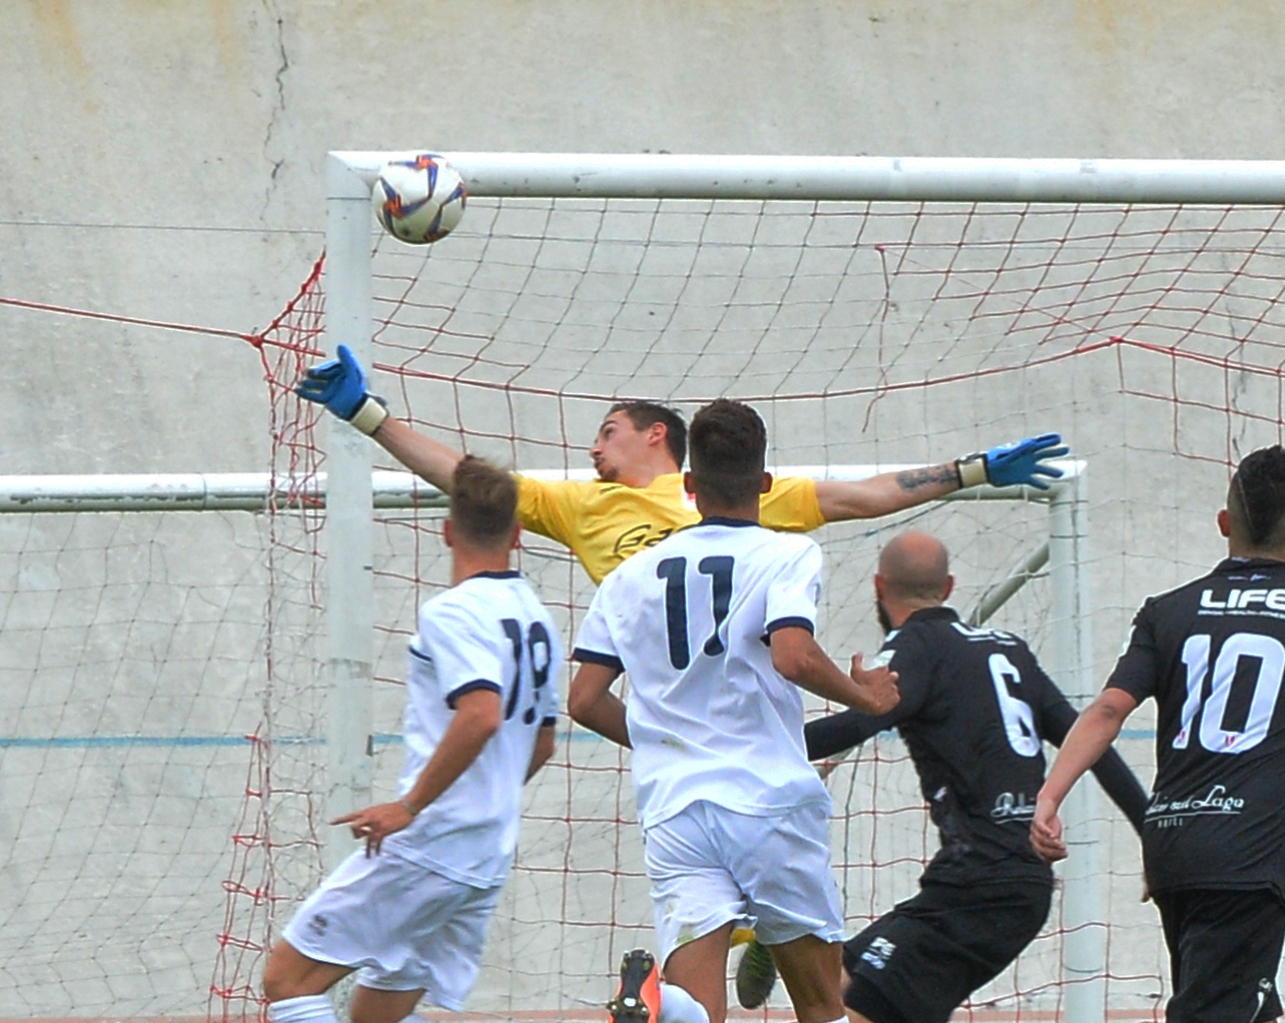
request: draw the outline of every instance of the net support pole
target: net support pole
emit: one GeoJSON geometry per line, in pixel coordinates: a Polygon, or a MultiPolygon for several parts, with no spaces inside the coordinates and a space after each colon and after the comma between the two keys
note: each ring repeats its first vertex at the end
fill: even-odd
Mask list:
{"type": "MultiPolygon", "coordinates": [[[[1063,866],[1062,924],[1065,929],[1062,966],[1066,989],[1064,1018],[1070,1023],[1104,1023],[1106,1005],[1106,892],[1102,866],[1100,796],[1095,779],[1085,777],[1068,795],[1062,812],[1069,855],[1063,866]]],[[[1053,675],[1077,709],[1082,709],[1093,697],[1091,612],[1087,544],[1087,481],[1081,472],[1074,480],[1058,488],[1050,503],[1049,567],[1052,597],[1053,675]]]]}
{"type": "MultiPolygon", "coordinates": [[[[325,527],[327,596],[326,600],[328,684],[327,715],[328,769],[323,820],[327,820],[370,803],[373,663],[373,537],[371,441],[345,422],[330,418],[327,449],[328,505],[325,527]]],[[[370,250],[371,211],[368,186],[339,159],[327,157],[327,347],[333,353],[340,342],[348,345],[363,365],[370,365],[372,312],[370,250]]],[[[324,862],[331,869],[354,848],[350,833],[344,828],[328,828],[324,862]]]]}

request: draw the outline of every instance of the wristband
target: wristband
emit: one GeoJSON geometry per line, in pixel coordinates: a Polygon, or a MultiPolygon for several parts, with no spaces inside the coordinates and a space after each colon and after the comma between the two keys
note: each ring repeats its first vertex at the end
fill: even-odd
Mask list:
{"type": "Polygon", "coordinates": [[[408,798],[398,799],[399,804],[405,808],[412,818],[417,817],[418,813],[408,798]]]}
{"type": "Polygon", "coordinates": [[[389,414],[386,408],[375,396],[367,394],[349,421],[354,428],[368,436],[373,435],[382,424],[389,414]]]}
{"type": "Polygon", "coordinates": [[[980,485],[988,482],[988,475],[986,465],[986,456],[982,453],[976,453],[956,460],[955,466],[961,489],[980,485]]]}

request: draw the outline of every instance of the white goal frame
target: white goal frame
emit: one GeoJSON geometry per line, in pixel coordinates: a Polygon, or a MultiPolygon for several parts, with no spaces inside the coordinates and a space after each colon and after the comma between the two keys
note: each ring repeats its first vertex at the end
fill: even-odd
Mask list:
{"type": "MultiPolygon", "coordinates": [[[[329,818],[373,801],[370,748],[374,678],[372,540],[376,510],[447,508],[446,495],[409,473],[371,470],[370,441],[337,419],[331,428],[330,465],[349,458],[347,472],[317,473],[285,493],[268,473],[0,476],[0,513],[265,511],[272,502],[326,509],[328,670],[329,686],[326,715],[328,757],[323,815],[329,818]]],[[[1088,614],[1087,493],[1084,462],[1067,460],[1056,463],[1066,474],[1046,492],[1024,487],[980,488],[947,496],[946,501],[1032,501],[1048,505],[1048,539],[1007,579],[982,596],[968,618],[971,624],[980,625],[1037,573],[1047,572],[1051,589],[1051,670],[1078,705],[1091,696],[1091,637],[1088,614]]],[[[1096,785],[1084,784],[1074,788],[1064,809],[1076,851],[1065,869],[1064,924],[1069,928],[1061,967],[1070,976],[1088,978],[1067,988],[1067,1014],[1074,1023],[1102,1021],[1107,947],[1105,929],[1086,925],[1105,919],[1096,785]]],[[[807,466],[773,466],[781,475],[853,480],[913,467],[906,465],[807,466]]],[[[326,840],[326,863],[337,864],[350,850],[339,829],[331,829],[326,840]]],[[[528,474],[547,478],[590,477],[592,472],[555,470],[528,474]]]]}
{"type": "MultiPolygon", "coordinates": [[[[1285,204],[1285,162],[970,159],[469,153],[441,154],[462,174],[471,195],[480,197],[738,199],[952,202],[1202,203],[1285,204]]],[[[366,693],[371,664],[371,498],[361,482],[370,477],[372,453],[368,441],[349,426],[332,429],[328,457],[334,483],[329,519],[332,727],[354,729],[362,734],[333,735],[329,796],[337,809],[361,803],[370,784],[366,759],[335,759],[340,749],[363,750],[370,714],[366,693]]],[[[1049,543],[974,613],[984,617],[1047,560],[1052,593],[1050,668],[1077,707],[1087,703],[1094,691],[1087,543],[1087,492],[1083,471],[1074,471],[1048,494],[987,491],[982,496],[1048,500],[1049,543]]],[[[409,152],[331,152],[327,160],[327,342],[332,352],[341,341],[369,365],[373,332],[370,190],[383,162],[409,156],[409,152]]],[[[1075,849],[1063,869],[1063,924],[1067,931],[1062,960],[1067,1018],[1074,1023],[1102,1023],[1105,1017],[1106,933],[1104,926],[1106,902],[1096,785],[1082,784],[1071,792],[1065,811],[1075,849]]]]}
{"type": "MultiPolygon", "coordinates": [[[[1194,203],[1285,205],[1285,161],[1243,161],[900,158],[760,156],[474,153],[442,153],[462,175],[470,194],[477,197],[743,199],[864,201],[1153,204],[1194,203]]],[[[338,745],[363,751],[370,711],[365,695],[372,663],[371,498],[363,483],[371,475],[372,446],[349,425],[332,429],[328,458],[334,484],[328,521],[333,727],[365,728],[361,735],[333,736],[329,797],[341,807],[361,803],[370,785],[367,764],[336,760],[338,745]]],[[[341,341],[369,365],[373,332],[370,190],[382,164],[415,152],[352,152],[330,152],[327,159],[327,343],[332,352],[341,341]]],[[[1105,920],[1106,901],[1096,784],[1081,784],[1072,791],[1064,810],[1074,848],[1062,871],[1066,1016],[1073,1023],[1104,1023],[1107,931],[1093,922],[1105,920]]],[[[1087,491],[1083,472],[1075,472],[1044,496],[1033,490],[1021,497],[1049,500],[1048,572],[1052,589],[1050,669],[1078,708],[1094,695],[1087,545],[1087,491]]],[[[992,596],[1001,602],[1022,585],[1021,572],[992,596]]],[[[1029,558],[1027,568],[1041,564],[1042,550],[1029,558]]],[[[1016,496],[992,490],[984,496],[1016,496]]]]}
{"type": "MultiPolygon", "coordinates": [[[[1285,161],[1122,161],[468,153],[442,154],[462,173],[473,197],[665,198],[841,201],[1271,205],[1285,208],[1285,161]]],[[[263,473],[88,476],[0,476],[0,513],[227,511],[265,512],[270,506],[313,509],[329,504],[325,525],[328,707],[326,809],[331,816],[372,799],[371,731],[375,657],[373,548],[376,510],[445,507],[444,495],[407,473],[372,470],[376,447],[344,423],[330,421],[326,473],[295,480],[263,473]]],[[[999,500],[1037,502],[1047,515],[1047,540],[1004,580],[982,595],[968,620],[979,625],[1036,574],[1049,586],[1049,631],[1041,658],[1075,704],[1082,705],[1098,688],[1092,664],[1092,594],[1087,480],[1084,462],[1062,462],[1068,474],[1048,491],[980,488],[951,496],[950,501],[999,500]]],[[[1074,855],[1063,865],[1061,1005],[1071,1023],[1102,1023],[1107,988],[1106,927],[1090,925],[1107,920],[1106,829],[1096,784],[1077,785],[1066,806],[1074,855]]],[[[369,365],[375,322],[372,302],[370,185],[382,163],[405,152],[334,152],[327,157],[326,348],[345,342],[369,365]]],[[[903,466],[780,466],[784,474],[858,479],[903,466]]],[[[334,863],[351,845],[338,830],[327,836],[326,862],[334,863]]]]}

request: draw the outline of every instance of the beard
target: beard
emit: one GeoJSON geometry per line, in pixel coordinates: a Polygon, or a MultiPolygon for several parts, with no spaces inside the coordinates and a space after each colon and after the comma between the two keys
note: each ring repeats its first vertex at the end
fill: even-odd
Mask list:
{"type": "Polygon", "coordinates": [[[893,624],[881,601],[877,599],[875,603],[877,619],[885,635],[893,631],[893,624]]]}

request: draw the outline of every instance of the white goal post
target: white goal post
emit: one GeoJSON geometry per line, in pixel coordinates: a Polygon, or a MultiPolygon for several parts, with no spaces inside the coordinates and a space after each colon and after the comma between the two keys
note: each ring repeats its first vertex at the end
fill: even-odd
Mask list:
{"type": "MultiPolygon", "coordinates": [[[[610,198],[1048,203],[1166,203],[1285,204],[1285,162],[977,159],[462,153],[441,154],[462,174],[472,197],[610,198]]],[[[371,467],[371,446],[350,427],[331,430],[330,463],[336,486],[328,528],[332,551],[349,550],[348,557],[331,561],[333,701],[345,720],[363,723],[364,674],[370,661],[368,573],[370,536],[369,499],[363,488],[371,467]],[[339,498],[340,481],[362,490],[339,498]]],[[[368,365],[373,331],[369,191],[381,164],[406,154],[334,151],[327,160],[328,346],[345,343],[368,365]]],[[[1054,488],[1050,509],[1049,571],[1052,584],[1052,671],[1081,707],[1094,692],[1087,570],[1085,480],[1078,474],[1072,484],[1054,488]]],[[[1106,932],[1092,922],[1104,920],[1105,902],[1095,828],[1070,826],[1074,850],[1065,868],[1064,925],[1068,931],[1062,961],[1067,1018],[1077,1023],[1099,1023],[1105,1014],[1106,932]]],[[[343,804],[360,802],[369,782],[360,764],[332,762],[331,797],[343,804]]],[[[1068,821],[1096,821],[1095,786],[1078,785],[1066,810],[1068,821]]],[[[347,744],[355,748],[361,737],[353,734],[347,744]]]]}
{"type": "MultiPolygon", "coordinates": [[[[266,473],[0,478],[4,647],[7,871],[0,1023],[96,1018],[253,1023],[262,1018],[261,968],[283,922],[350,844],[329,817],[396,790],[406,649],[418,605],[450,583],[449,553],[440,542],[442,495],[403,471],[380,448],[293,391],[303,371],[348,343],[397,417],[429,436],[533,475],[575,476],[608,401],[650,397],[687,414],[720,394],[747,400],[763,413],[780,472],[837,478],[924,464],[1057,429],[1069,442],[1068,476],[1045,493],[980,489],[880,519],[831,524],[813,533],[827,560],[820,637],[837,656],[878,646],[869,583],[881,545],[900,528],[928,528],[948,545],[964,619],[1023,634],[1069,696],[1082,703],[1103,680],[1141,600],[1204,573],[1226,550],[1212,523],[1232,468],[1249,449],[1285,441],[1285,162],[895,159],[824,157],[448,153],[470,188],[468,212],[447,240],[407,247],[380,231],[371,215],[370,181],[391,152],[329,153],[327,251],[254,343],[245,380],[264,383],[266,473]]],[[[650,909],[624,754],[581,729],[561,727],[554,758],[526,789],[519,854],[492,923],[471,1019],[595,1023],[622,951],[651,940],[650,909]]],[[[1161,1018],[1169,970],[1154,907],[1138,903],[1139,846],[1132,828],[1090,783],[1078,786],[1066,810],[1072,850],[1046,927],[1017,962],[966,1003],[968,1019],[1066,1018],[1078,1023],[1161,1018]]],[[[853,934],[906,895],[937,843],[904,741],[886,732],[831,763],[834,868],[853,934]]],[[[563,547],[527,533],[517,560],[569,635],[587,608],[593,586],[563,547]]],[[[1154,750],[1153,706],[1133,715],[1118,747],[1146,783],[1154,750]]],[[[762,1019],[789,1020],[779,989],[762,1019]]]]}
{"type": "MultiPolygon", "coordinates": [[[[328,509],[326,531],[330,577],[325,617],[329,623],[330,689],[326,708],[327,784],[325,816],[370,802],[371,672],[369,627],[344,627],[354,617],[369,624],[372,612],[360,602],[374,597],[368,591],[369,537],[373,511],[446,509],[446,495],[406,472],[375,471],[365,480],[347,482],[344,495],[334,474],[319,473],[300,480],[284,480],[265,473],[194,473],[172,474],[0,476],[0,513],[27,515],[105,513],[250,512],[328,509]]],[[[1078,612],[1088,588],[1084,463],[1065,460],[1057,463],[1066,475],[1047,492],[1024,488],[983,488],[948,496],[948,502],[1024,501],[1048,504],[1048,539],[1005,580],[984,595],[967,619],[979,626],[1037,573],[1048,571],[1055,620],[1053,672],[1080,693],[1088,692],[1085,650],[1090,638],[1078,612]]],[[[1079,830],[1074,873],[1067,873],[1066,921],[1086,925],[1102,918],[1103,896],[1098,886],[1096,840],[1089,825],[1079,830]]],[[[1100,980],[1106,951],[1101,930],[1078,925],[1066,950],[1066,969],[1098,980],[1078,986],[1089,1005],[1101,1004],[1100,980]]],[[[892,464],[860,466],[773,466],[779,474],[834,479],[860,479],[913,466],[892,464]]],[[[1068,820],[1094,822],[1094,787],[1080,786],[1067,804],[1068,820]]],[[[589,477],[591,472],[531,471],[542,478],[589,477]]],[[[333,864],[349,850],[332,839],[326,859],[333,864]]]]}
{"type": "MultiPolygon", "coordinates": [[[[471,196],[605,198],[960,201],[965,202],[1167,202],[1272,203],[1285,198],[1285,164],[1137,161],[913,159],[624,155],[443,153],[465,179],[471,196]]],[[[369,495],[363,492],[340,497],[339,480],[360,486],[371,471],[371,446],[349,427],[331,430],[330,464],[336,487],[328,526],[331,550],[351,553],[330,563],[333,699],[339,716],[357,729],[342,745],[357,750],[369,713],[362,703],[370,651],[369,624],[362,611],[370,604],[369,580],[360,567],[369,563],[369,495]]],[[[343,152],[328,156],[328,348],[345,343],[368,365],[374,322],[371,306],[370,188],[381,164],[407,154],[343,152]]],[[[1095,830],[1095,787],[1081,784],[1066,812],[1076,847],[1064,871],[1064,925],[1069,932],[1063,951],[1067,1017],[1077,1023],[1099,1023],[1105,1013],[1106,933],[1092,923],[1103,920],[1105,904],[1095,830]]],[[[1052,596],[1052,671],[1081,707],[1094,690],[1088,606],[1084,477],[1053,490],[1048,551],[1052,596]]],[[[331,797],[340,806],[361,802],[369,784],[361,758],[344,764],[332,759],[331,797]]]]}

